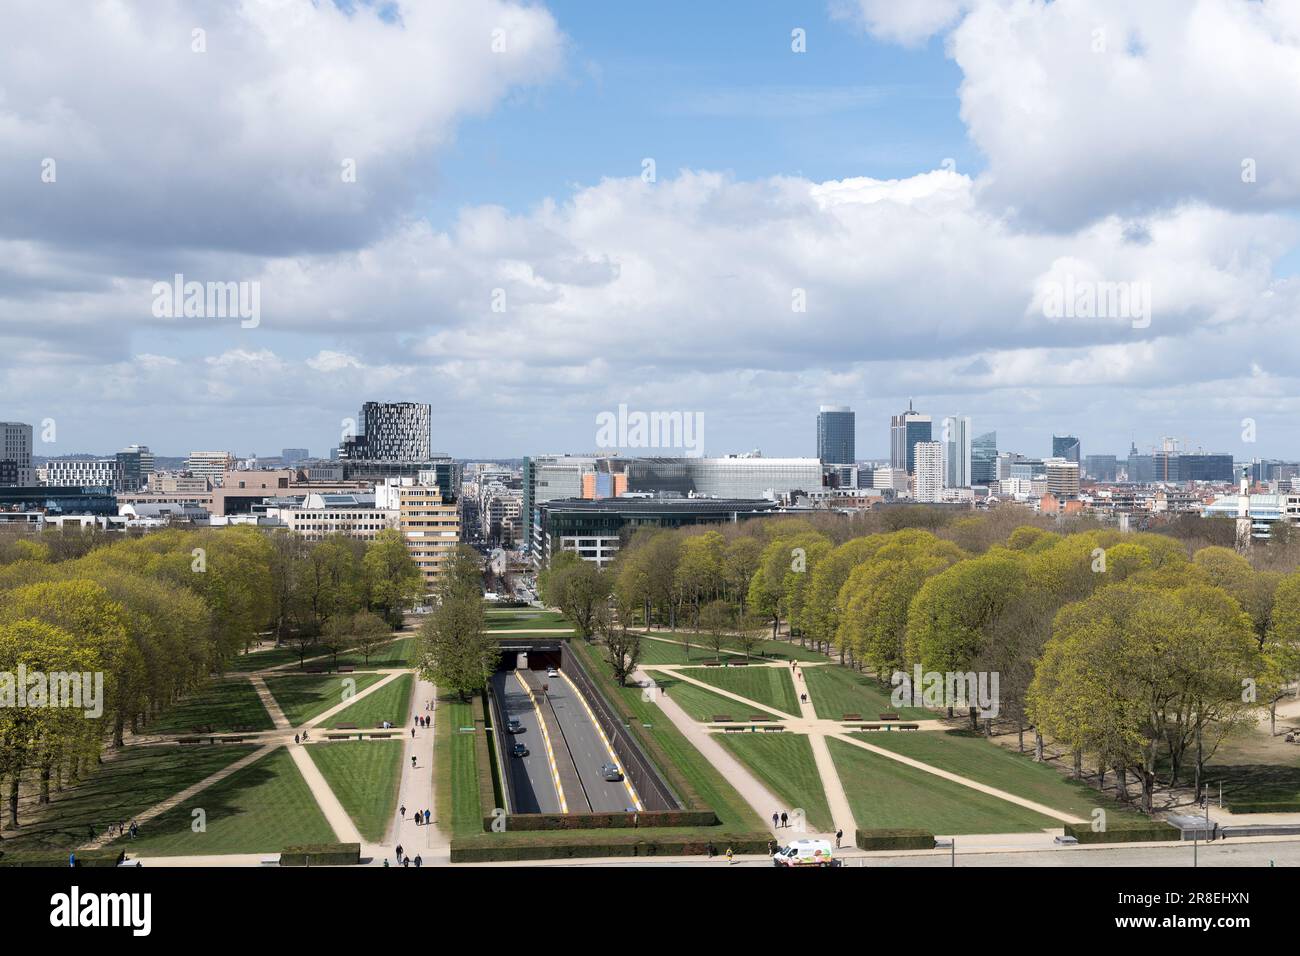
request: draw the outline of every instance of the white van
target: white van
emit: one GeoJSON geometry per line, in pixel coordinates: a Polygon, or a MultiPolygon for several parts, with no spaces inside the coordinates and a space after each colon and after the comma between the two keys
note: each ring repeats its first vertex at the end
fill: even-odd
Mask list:
{"type": "Polygon", "coordinates": [[[794,840],[785,847],[779,849],[773,856],[773,864],[778,867],[821,866],[838,866],[841,861],[835,859],[832,845],[829,840],[810,838],[794,840]]]}

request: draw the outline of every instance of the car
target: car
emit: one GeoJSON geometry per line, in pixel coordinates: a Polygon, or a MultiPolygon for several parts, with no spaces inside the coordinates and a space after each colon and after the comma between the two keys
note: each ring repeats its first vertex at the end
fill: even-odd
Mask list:
{"type": "Polygon", "coordinates": [[[606,763],[601,766],[601,774],[604,781],[611,782],[618,782],[623,780],[623,775],[617,766],[611,763],[606,763]]]}
{"type": "Polygon", "coordinates": [[[559,673],[557,669],[553,667],[549,667],[547,670],[547,678],[559,678],[559,673]]]}
{"type": "Polygon", "coordinates": [[[511,752],[513,757],[517,757],[520,758],[528,756],[530,752],[526,744],[520,743],[515,743],[511,752]]]}
{"type": "Polygon", "coordinates": [[[507,723],[507,732],[510,734],[517,734],[522,733],[524,729],[520,721],[516,719],[509,719],[507,723]]]}

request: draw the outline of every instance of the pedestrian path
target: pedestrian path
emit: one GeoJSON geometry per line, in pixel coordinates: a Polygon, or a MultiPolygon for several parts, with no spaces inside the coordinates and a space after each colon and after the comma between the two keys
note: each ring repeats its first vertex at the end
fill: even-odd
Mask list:
{"type": "Polygon", "coordinates": [[[385,676],[361,690],[355,692],[351,696],[305,722],[303,726],[310,728],[314,728],[384,687],[404,674],[409,673],[409,669],[384,669],[385,676]]]}
{"type": "Polygon", "coordinates": [[[261,676],[257,675],[250,675],[250,680],[270,718],[277,729],[291,729],[291,724],[261,676]]]}
{"type": "Polygon", "coordinates": [[[336,839],[341,843],[363,843],[362,838],[353,821],[304,747],[289,747],[289,752],[318,806],[335,833],[336,839]]]}
{"type": "MultiPolygon", "coordinates": [[[[826,733],[819,729],[812,729],[807,735],[835,828],[845,834],[855,833],[856,822],[826,741],[826,733]]],[[[800,701],[801,716],[815,725],[819,723],[809,688],[803,678],[802,665],[795,666],[795,689],[800,701]]]]}
{"type": "Polygon", "coordinates": [[[417,677],[413,691],[412,726],[416,716],[430,718],[430,727],[417,728],[412,738],[409,726],[406,730],[397,806],[406,808],[405,816],[399,815],[383,842],[363,847],[363,856],[371,857],[371,865],[381,865],[387,859],[391,865],[398,863],[394,849],[400,845],[405,855],[413,860],[419,855],[424,865],[450,863],[450,818],[445,822],[446,830],[438,818],[434,776],[434,743],[436,731],[437,690],[432,683],[417,677]],[[426,809],[430,811],[430,825],[415,824],[415,813],[426,809]]]}

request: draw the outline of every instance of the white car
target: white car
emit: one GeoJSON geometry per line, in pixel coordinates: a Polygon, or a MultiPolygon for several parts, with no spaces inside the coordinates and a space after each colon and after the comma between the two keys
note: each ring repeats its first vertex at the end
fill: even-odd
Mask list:
{"type": "Polygon", "coordinates": [[[547,678],[559,678],[559,673],[557,669],[553,667],[547,668],[547,678]]]}

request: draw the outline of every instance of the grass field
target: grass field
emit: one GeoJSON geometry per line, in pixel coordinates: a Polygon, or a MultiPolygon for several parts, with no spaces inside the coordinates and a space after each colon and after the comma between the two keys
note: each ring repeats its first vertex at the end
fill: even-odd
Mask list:
{"type": "Polygon", "coordinates": [[[1044,763],[1035,763],[1030,756],[1017,754],[984,740],[980,735],[964,731],[875,734],[860,735],[869,743],[1074,815],[1089,821],[1094,808],[1103,807],[1110,817],[1137,820],[1143,819],[1141,814],[1123,808],[1110,797],[1064,777],[1059,771],[1044,763]]]}
{"type": "Polygon", "coordinates": [[[838,720],[846,713],[860,713],[864,719],[875,720],[881,713],[892,712],[906,720],[929,719],[938,716],[920,708],[906,707],[895,708],[891,703],[889,693],[872,677],[837,665],[828,665],[804,669],[805,681],[818,718],[838,720]]]}
{"type": "MultiPolygon", "coordinates": [[[[680,673],[744,697],[761,705],[792,715],[799,715],[799,707],[793,684],[788,669],[781,667],[729,667],[701,668],[684,668],[680,673]]],[[[746,706],[736,701],[731,701],[729,710],[723,712],[738,716],[733,712],[746,706]]]]}
{"type": "Polygon", "coordinates": [[[200,728],[211,727],[212,732],[227,732],[242,728],[257,730],[271,730],[274,725],[251,682],[244,677],[213,681],[188,695],[145,727],[145,732],[152,734],[189,734],[200,728]]]}
{"type": "Polygon", "coordinates": [[[359,728],[369,728],[380,727],[385,720],[402,729],[409,719],[413,678],[412,674],[402,674],[384,686],[336,714],[322,725],[327,728],[336,728],[344,723],[350,723],[359,728]]]}
{"type": "Polygon", "coordinates": [[[343,702],[345,689],[352,687],[357,693],[381,679],[382,675],[373,673],[357,673],[348,675],[335,675],[279,676],[266,678],[266,685],[293,727],[297,727],[327,710],[343,702]],[[348,684],[347,681],[355,681],[355,685],[348,684]]]}
{"type": "Polygon", "coordinates": [[[742,721],[760,713],[772,719],[780,719],[776,714],[764,708],[749,707],[734,700],[679,679],[666,672],[647,669],[647,674],[692,718],[699,721],[711,721],[715,715],[730,715],[734,720],[742,721]]]}
{"type": "Polygon", "coordinates": [[[337,839],[288,752],[279,747],[270,754],[141,826],[137,840],[126,838],[113,842],[135,854],[169,856],[244,853],[274,853],[294,844],[333,843],[337,839]],[[205,831],[194,832],[195,810],[204,811],[205,831]]]}
{"type": "Polygon", "coordinates": [[[297,663],[299,659],[296,649],[289,647],[279,647],[239,655],[226,663],[226,671],[230,673],[244,673],[277,666],[289,663],[297,663]]]}
{"type": "MultiPolygon", "coordinates": [[[[647,664],[684,664],[718,659],[711,648],[705,645],[704,636],[688,631],[680,630],[676,632],[657,632],[643,640],[641,662],[647,664]],[[690,644],[688,657],[688,649],[685,642],[690,644]]],[[[826,660],[825,656],[796,644],[783,641],[764,640],[757,644],[751,654],[751,659],[817,661],[826,660]]],[[[721,658],[726,659],[745,656],[729,645],[723,648],[721,658]]]]}
{"type": "Polygon", "coordinates": [[[1064,826],[1062,822],[1001,799],[866,751],[839,740],[829,739],[828,744],[859,829],[916,827],[929,830],[937,835],[984,833],[1035,832],[1064,826]]]}
{"type": "Polygon", "coordinates": [[[487,630],[516,630],[520,629],[535,630],[553,629],[566,632],[572,632],[572,626],[559,612],[537,609],[519,608],[489,609],[485,614],[487,630]]]}
{"type": "Polygon", "coordinates": [[[54,794],[52,804],[19,817],[25,823],[17,830],[5,830],[1,850],[70,850],[90,839],[90,827],[98,835],[103,833],[110,823],[129,822],[137,815],[252,752],[255,747],[243,745],[197,747],[157,746],[127,748],[100,766],[85,781],[61,794],[54,794]]]}
{"type": "Polygon", "coordinates": [[[307,752],[365,839],[372,842],[381,842],[395,815],[404,745],[400,740],[332,742],[310,745],[307,752]]]}
{"type": "Polygon", "coordinates": [[[772,790],[787,805],[771,809],[775,811],[803,808],[811,832],[830,832],[835,829],[808,738],[804,735],[757,733],[718,735],[717,740],[772,790]]]}
{"type": "Polygon", "coordinates": [[[359,667],[376,667],[393,668],[414,666],[414,657],[416,650],[416,638],[412,636],[404,636],[396,639],[379,647],[376,651],[372,652],[368,661],[358,652],[353,651],[339,657],[339,664],[359,667]]]}
{"type": "Polygon", "coordinates": [[[435,766],[436,810],[440,827],[455,838],[483,833],[482,817],[484,813],[479,806],[478,773],[474,734],[460,733],[458,728],[476,726],[476,733],[484,733],[483,727],[476,722],[475,704],[451,697],[440,700],[435,717],[435,766]]]}

